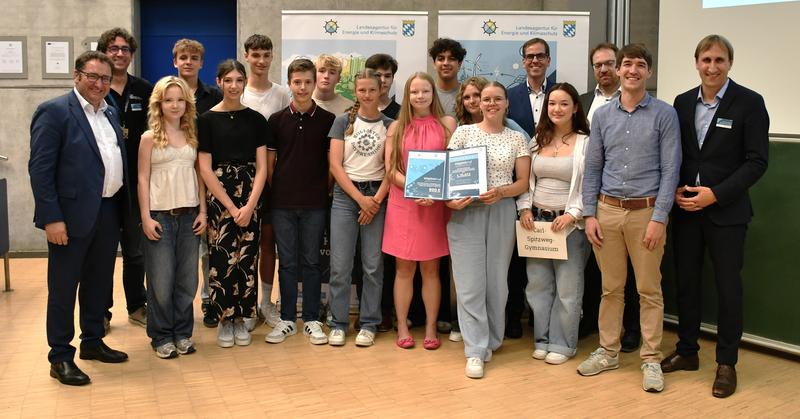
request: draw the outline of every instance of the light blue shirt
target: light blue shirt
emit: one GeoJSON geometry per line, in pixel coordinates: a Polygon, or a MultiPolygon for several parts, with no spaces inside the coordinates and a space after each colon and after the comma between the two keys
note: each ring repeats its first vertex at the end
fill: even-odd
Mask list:
{"type": "Polygon", "coordinates": [[[666,224],[674,199],[674,195],[679,179],[679,171],[682,158],[678,115],[672,106],[647,94],[631,113],[623,108],[619,96],[598,109],[593,118],[590,138],[586,152],[583,188],[584,217],[596,215],[598,193],[619,198],[631,198],[656,196],[655,207],[651,220],[666,224]]]}
{"type": "Polygon", "coordinates": [[[715,100],[711,103],[706,103],[703,98],[702,90],[702,86],[698,89],[698,93],[695,114],[695,124],[698,143],[700,148],[702,148],[706,134],[719,104],[723,97],[729,85],[730,80],[729,78],[719,91],[715,94],[715,100]]]}

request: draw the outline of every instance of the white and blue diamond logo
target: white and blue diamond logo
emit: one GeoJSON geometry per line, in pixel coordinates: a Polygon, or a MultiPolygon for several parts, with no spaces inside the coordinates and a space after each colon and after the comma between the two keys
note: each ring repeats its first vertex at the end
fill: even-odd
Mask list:
{"type": "Polygon", "coordinates": [[[575,20],[568,21],[564,20],[566,21],[563,21],[563,36],[566,37],[570,38],[575,37],[576,33],[576,29],[577,25],[575,20]]]}
{"type": "Polygon", "coordinates": [[[408,37],[413,37],[415,34],[415,20],[403,20],[402,23],[402,32],[403,36],[408,37]]]}

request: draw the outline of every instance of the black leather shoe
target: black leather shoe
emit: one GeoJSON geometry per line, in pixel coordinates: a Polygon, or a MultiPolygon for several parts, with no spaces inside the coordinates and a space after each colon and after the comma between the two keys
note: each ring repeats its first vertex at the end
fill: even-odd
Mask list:
{"type": "Polygon", "coordinates": [[[622,335],[621,341],[621,347],[620,351],[626,353],[634,352],[640,346],[641,340],[641,334],[637,332],[633,332],[629,333],[627,332],[622,335]]]}
{"type": "Polygon", "coordinates": [[[89,360],[97,360],[104,363],[120,363],[128,360],[128,355],[121,351],[114,350],[107,346],[104,342],[100,341],[99,345],[89,347],[81,344],[80,353],[80,359],[89,360]]]}
{"type": "Polygon", "coordinates": [[[212,310],[211,303],[210,301],[204,301],[201,307],[203,314],[203,323],[205,327],[212,328],[216,328],[219,323],[219,318],[214,310],[212,310]]]}
{"type": "Polygon", "coordinates": [[[80,370],[74,362],[70,360],[71,361],[55,362],[51,363],[50,376],[59,380],[63,384],[68,385],[79,386],[88,384],[91,382],[90,377],[80,370]]]}
{"type": "Polygon", "coordinates": [[[505,337],[512,339],[518,339],[522,337],[523,331],[520,319],[509,319],[506,324],[505,331],[505,337]]]}
{"type": "Polygon", "coordinates": [[[697,354],[689,355],[686,356],[680,355],[676,352],[674,352],[661,361],[661,367],[663,374],[680,370],[695,371],[699,369],[699,358],[697,354]]]}
{"type": "Polygon", "coordinates": [[[712,396],[719,398],[727,398],[735,392],[737,384],[737,379],[735,367],[729,365],[719,364],[716,373],[716,377],[712,389],[712,396]]]}

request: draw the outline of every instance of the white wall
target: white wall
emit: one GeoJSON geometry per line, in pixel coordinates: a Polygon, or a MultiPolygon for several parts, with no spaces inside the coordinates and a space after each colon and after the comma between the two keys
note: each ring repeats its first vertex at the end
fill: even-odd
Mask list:
{"type": "Polygon", "coordinates": [[[658,96],[664,100],[671,103],[675,96],[699,84],[699,77],[694,64],[694,50],[700,39],[709,34],[715,33],[725,36],[734,46],[734,62],[729,76],[737,82],[763,95],[771,118],[770,133],[800,134],[800,126],[797,122],[800,91],[797,73],[800,68],[800,55],[798,51],[800,39],[800,2],[751,6],[703,9],[701,0],[670,0],[660,2],[659,65],[658,96]]]}

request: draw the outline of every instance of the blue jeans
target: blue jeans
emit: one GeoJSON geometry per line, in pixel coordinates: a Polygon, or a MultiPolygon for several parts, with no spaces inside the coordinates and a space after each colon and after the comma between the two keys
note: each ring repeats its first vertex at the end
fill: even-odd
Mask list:
{"type": "Polygon", "coordinates": [[[171,215],[167,212],[157,211],[151,212],[151,217],[162,225],[161,238],[155,242],[143,237],[144,246],[148,304],[147,323],[147,332],[154,348],[158,346],[192,336],[193,326],[193,302],[198,286],[198,253],[200,237],[193,233],[192,225],[198,214],[196,208],[180,215],[171,215]]]}
{"type": "MultiPolygon", "coordinates": [[[[371,223],[362,226],[358,222],[360,206],[337,185],[334,189],[331,211],[330,235],[331,239],[331,274],[330,283],[331,309],[333,317],[332,328],[346,330],[349,326],[349,311],[351,292],[352,273],[357,241],[361,239],[361,256],[363,284],[360,305],[360,327],[375,333],[382,319],[381,312],[381,299],[383,283],[383,258],[381,250],[386,206],[385,199],[371,223]]],[[[364,196],[374,196],[377,192],[380,181],[373,185],[362,183],[358,188],[364,196]]]]}
{"type": "Polygon", "coordinates": [[[286,209],[272,208],[272,223],[279,256],[279,273],[281,304],[281,320],[296,321],[297,317],[296,305],[297,301],[297,285],[302,272],[303,292],[303,301],[302,318],[305,322],[319,319],[321,284],[320,249],[323,238],[326,219],[326,209],[286,209]],[[298,250],[300,253],[299,257],[301,266],[298,266],[298,250]]]}
{"type": "Polygon", "coordinates": [[[576,352],[584,285],[584,270],[590,251],[590,245],[583,231],[576,228],[567,236],[567,260],[527,258],[527,270],[528,284],[526,289],[527,300],[534,314],[534,348],[569,356],[574,356],[576,352]]]}

